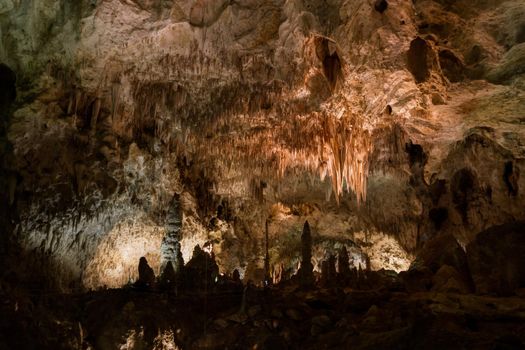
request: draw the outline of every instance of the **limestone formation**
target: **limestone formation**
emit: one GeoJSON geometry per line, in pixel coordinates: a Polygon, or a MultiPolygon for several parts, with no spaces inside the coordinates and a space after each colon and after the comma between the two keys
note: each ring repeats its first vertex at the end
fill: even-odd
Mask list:
{"type": "Polygon", "coordinates": [[[470,288],[471,288],[469,265],[467,261],[467,257],[465,252],[459,244],[454,236],[447,234],[442,234],[428,241],[418,255],[412,264],[410,269],[418,270],[429,269],[432,274],[436,273],[445,265],[449,266],[456,270],[461,277],[461,282],[470,288]]]}
{"type": "Polygon", "coordinates": [[[0,5],[0,316],[0,349],[241,349],[284,348],[315,349],[524,348],[523,234],[520,227],[525,219],[525,113],[525,1],[517,0],[1,0],[0,5]],[[336,285],[333,253],[338,253],[336,285]],[[248,280],[243,304],[241,290],[248,280]]]}
{"type": "Polygon", "coordinates": [[[338,254],[337,261],[337,271],[340,278],[344,280],[349,278],[351,271],[350,272],[349,258],[348,251],[345,245],[340,250],[338,254]]]}
{"type": "Polygon", "coordinates": [[[150,288],[154,287],[155,283],[155,275],[153,270],[149,265],[145,257],[141,257],[139,261],[138,269],[139,275],[138,273],[139,277],[136,283],[137,286],[141,288],[150,288]]]}
{"type": "Polygon", "coordinates": [[[240,274],[238,270],[236,269],[235,269],[232,274],[232,278],[234,282],[240,282],[240,274]]]}
{"type": "Polygon", "coordinates": [[[159,278],[159,284],[160,288],[165,289],[163,290],[171,291],[175,289],[180,282],[180,276],[178,276],[174,269],[172,264],[169,260],[161,273],[161,274],[159,278]]]}
{"type": "MultiPolygon", "coordinates": [[[[276,204],[293,210],[270,225],[270,241],[291,234],[295,221],[315,220],[320,241],[348,239],[349,233],[369,232],[377,243],[384,234],[396,242],[406,255],[396,269],[406,265],[428,239],[440,232],[453,234],[464,247],[486,228],[523,217],[522,170],[523,48],[523,4],[515,0],[475,2],[434,0],[408,1],[223,1],[200,0],[160,1],[83,0],[71,4],[49,1],[9,1],[0,9],[2,100],[10,99],[9,118],[2,114],[1,136],[2,190],[8,234],[24,249],[58,264],[49,275],[56,288],[79,283],[90,289],[106,284],[116,286],[136,276],[135,260],[144,254],[155,271],[161,271],[168,259],[178,271],[180,251],[188,261],[194,244],[203,244],[212,235],[218,264],[226,271],[249,266],[248,277],[260,280],[258,261],[264,254],[264,232],[256,229],[276,204]],[[299,219],[292,208],[302,206],[320,209],[299,219]],[[119,254],[106,254],[115,241],[119,241],[119,254]],[[434,184],[445,184],[438,199],[433,192],[434,184]],[[158,240],[165,240],[161,253],[156,246],[158,240]],[[143,251],[137,251],[143,240],[149,242],[143,251]],[[185,228],[175,223],[184,219],[185,228]]],[[[291,252],[282,269],[294,273],[297,263],[291,252]]],[[[383,254],[379,268],[390,268],[393,261],[383,254]]],[[[278,259],[270,247],[271,260],[278,259]]]]}
{"type": "Polygon", "coordinates": [[[310,227],[308,221],[305,221],[301,238],[301,265],[297,273],[301,286],[306,287],[310,286],[314,283],[313,266],[311,262],[312,246],[312,240],[310,227]]]}
{"type": "Polygon", "coordinates": [[[486,294],[511,295],[521,288],[525,288],[525,244],[523,240],[523,236],[525,228],[525,222],[519,221],[513,223],[492,227],[480,233],[473,242],[468,245],[466,254],[469,267],[475,287],[476,293],[486,294]]]}
{"type": "Polygon", "coordinates": [[[470,287],[465,281],[464,277],[454,268],[448,265],[442,265],[440,268],[432,278],[432,290],[441,292],[454,293],[468,294],[470,291],[470,287]]]}
{"type": "Polygon", "coordinates": [[[197,245],[194,249],[192,258],[187,263],[184,268],[182,286],[183,289],[191,291],[205,292],[209,292],[213,289],[219,275],[218,267],[213,255],[210,255],[197,245]]]}
{"type": "Polygon", "coordinates": [[[161,249],[163,269],[170,262],[176,274],[183,268],[184,264],[181,250],[182,230],[182,213],[179,196],[175,195],[169,205],[166,221],[166,233],[162,241],[161,249]]]}
{"type": "Polygon", "coordinates": [[[321,277],[321,284],[325,286],[333,286],[336,282],[337,275],[336,268],[336,260],[334,255],[330,254],[327,260],[326,260],[322,262],[321,277]]]}
{"type": "Polygon", "coordinates": [[[264,285],[267,286],[271,284],[272,282],[270,267],[269,247],[268,226],[268,220],[266,220],[265,223],[265,248],[264,269],[264,285]]]}

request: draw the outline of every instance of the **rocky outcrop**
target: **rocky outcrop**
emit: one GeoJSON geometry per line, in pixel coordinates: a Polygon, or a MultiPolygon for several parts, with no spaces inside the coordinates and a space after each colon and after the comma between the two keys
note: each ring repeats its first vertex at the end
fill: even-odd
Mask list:
{"type": "Polygon", "coordinates": [[[467,246],[467,256],[470,269],[477,293],[486,294],[511,295],[521,288],[525,288],[525,245],[524,241],[525,227],[525,222],[519,221],[513,223],[492,227],[478,234],[475,240],[467,246]]]}
{"type": "Polygon", "coordinates": [[[426,243],[422,250],[418,254],[415,260],[412,264],[413,267],[426,267],[435,273],[443,266],[447,265],[452,267],[463,274],[465,277],[469,275],[467,259],[466,253],[456,240],[453,235],[448,234],[444,234],[434,238],[426,243]]]}

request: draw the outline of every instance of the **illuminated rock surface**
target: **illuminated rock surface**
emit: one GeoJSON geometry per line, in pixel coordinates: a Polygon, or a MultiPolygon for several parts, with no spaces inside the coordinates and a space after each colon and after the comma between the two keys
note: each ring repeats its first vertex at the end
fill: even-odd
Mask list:
{"type": "MultiPolygon", "coordinates": [[[[521,0],[235,0],[34,0],[4,0],[0,5],[0,294],[3,310],[17,321],[1,324],[1,336],[27,328],[37,333],[33,347],[63,348],[223,348],[234,343],[242,331],[251,334],[236,347],[282,348],[359,347],[425,347],[427,338],[455,345],[455,337],[489,348],[523,343],[522,306],[516,295],[523,295],[523,229],[516,221],[525,219],[525,3],[521,0]],[[234,291],[220,307],[208,301],[210,314],[178,319],[180,307],[187,315],[204,298],[174,286],[194,279],[192,288],[204,292],[221,275],[231,276],[235,269],[242,281],[260,285],[268,273],[274,285],[268,300],[251,287],[252,301],[234,281],[225,289],[234,291]],[[347,251],[339,265],[347,272],[339,280],[324,276],[323,290],[297,291],[286,282],[299,271],[302,256],[301,236],[305,221],[309,222],[311,247],[308,279],[322,280],[321,271],[331,271],[337,253],[347,251]],[[87,291],[136,285],[140,257],[145,257],[164,292],[131,290],[87,291]],[[327,294],[329,309],[310,308],[307,298],[327,294]],[[236,313],[241,306],[261,308],[247,321],[236,313]],[[479,335],[506,316],[516,324],[494,326],[485,339],[479,335]],[[110,309],[98,325],[95,321],[104,305],[110,309]],[[195,272],[184,275],[184,261],[195,272]],[[292,306],[279,308],[298,295],[292,306]],[[396,318],[405,305],[409,311],[396,318]],[[499,295],[494,298],[471,293],[499,295]]],[[[17,343],[0,337],[0,348],[31,348],[31,343],[17,343]]]]}

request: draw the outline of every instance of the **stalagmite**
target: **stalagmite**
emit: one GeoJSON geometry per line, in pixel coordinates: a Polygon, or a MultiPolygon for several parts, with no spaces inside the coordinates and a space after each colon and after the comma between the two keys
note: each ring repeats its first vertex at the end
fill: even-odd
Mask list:
{"type": "Polygon", "coordinates": [[[173,265],[171,261],[167,261],[166,265],[165,265],[163,270],[160,275],[160,279],[159,284],[162,289],[169,290],[173,290],[178,282],[178,278],[173,267],[173,265]]]}
{"type": "Polygon", "coordinates": [[[268,226],[268,220],[266,220],[265,223],[265,248],[264,269],[264,285],[267,286],[271,284],[272,282],[270,267],[269,247],[268,226]]]}
{"type": "Polygon", "coordinates": [[[313,285],[314,281],[313,268],[312,261],[311,263],[312,240],[310,228],[308,221],[305,221],[301,238],[301,265],[297,273],[301,286],[306,287],[313,285]]]}
{"type": "Polygon", "coordinates": [[[145,257],[141,257],[139,261],[138,271],[139,273],[139,277],[136,283],[137,286],[141,288],[151,288],[154,286],[155,282],[155,277],[153,269],[150,267],[145,257]]]}
{"type": "Polygon", "coordinates": [[[90,126],[91,130],[93,133],[96,132],[97,121],[100,113],[101,103],[101,102],[100,98],[96,98],[94,102],[93,101],[92,113],[90,122],[90,126]]]}
{"type": "Polygon", "coordinates": [[[169,206],[166,219],[166,233],[163,239],[161,247],[161,263],[164,268],[169,261],[177,274],[180,271],[184,264],[182,255],[180,242],[182,238],[181,232],[182,224],[182,211],[180,205],[180,199],[179,195],[175,195],[172,199],[169,206]]]}

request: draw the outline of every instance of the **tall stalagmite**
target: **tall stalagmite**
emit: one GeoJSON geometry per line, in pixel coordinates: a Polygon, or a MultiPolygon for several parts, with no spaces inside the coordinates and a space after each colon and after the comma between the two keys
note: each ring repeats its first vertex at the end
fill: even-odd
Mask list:
{"type": "Polygon", "coordinates": [[[171,201],[168,208],[166,223],[166,233],[162,241],[161,250],[162,268],[164,268],[169,261],[177,274],[181,269],[184,263],[181,250],[181,243],[182,235],[181,231],[182,225],[182,213],[179,196],[175,195],[171,201]]]}
{"type": "Polygon", "coordinates": [[[302,286],[311,286],[315,281],[313,273],[313,266],[311,261],[312,253],[312,240],[310,227],[308,221],[305,221],[301,238],[301,265],[297,273],[302,286]]]}

